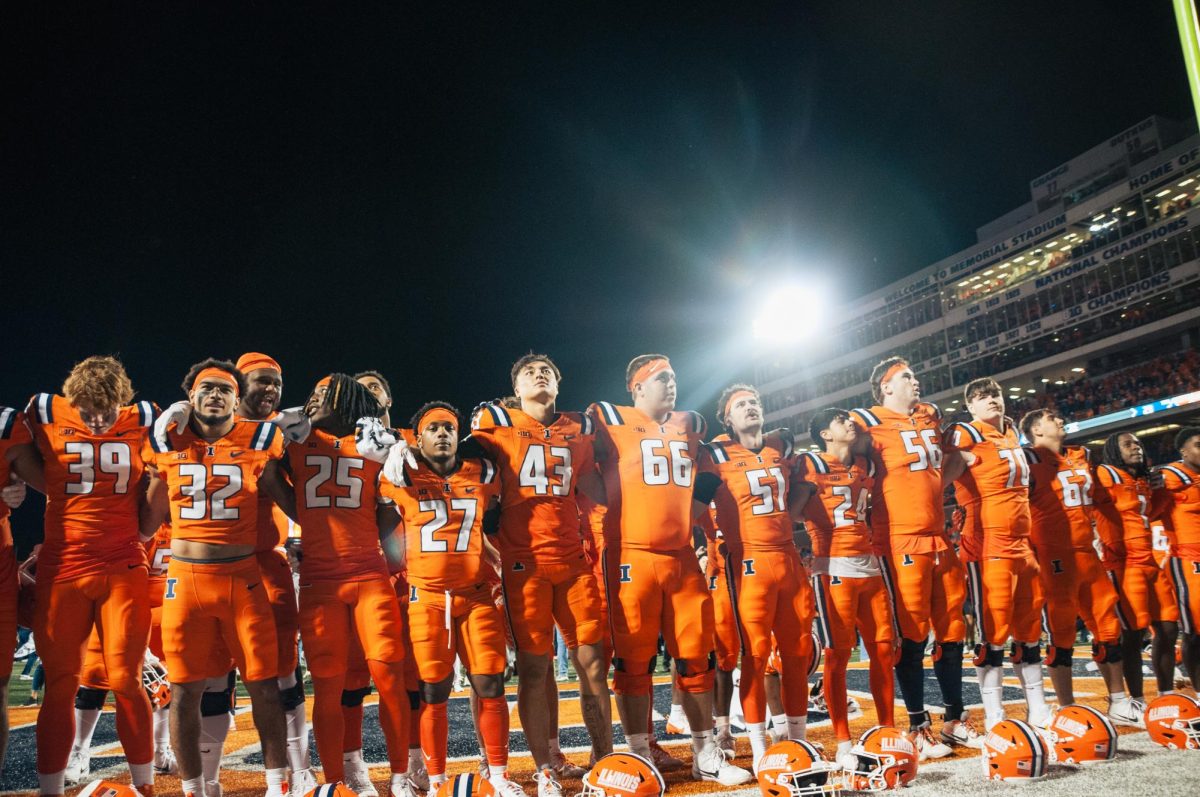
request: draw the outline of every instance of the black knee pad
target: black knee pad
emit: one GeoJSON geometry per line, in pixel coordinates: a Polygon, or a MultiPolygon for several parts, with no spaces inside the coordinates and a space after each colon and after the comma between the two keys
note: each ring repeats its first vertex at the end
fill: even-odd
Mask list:
{"type": "Polygon", "coordinates": [[[1019,642],[1013,641],[1011,647],[1011,660],[1013,664],[1031,664],[1040,663],[1042,658],[1040,648],[1040,644],[1030,646],[1019,642]]]}
{"type": "Polygon", "coordinates": [[[411,711],[419,711],[421,703],[421,693],[418,691],[407,691],[411,711]]]}
{"type": "Polygon", "coordinates": [[[371,686],[369,685],[360,689],[346,690],[342,690],[341,701],[342,707],[357,707],[362,705],[364,699],[371,691],[371,686]]]}
{"type": "Polygon", "coordinates": [[[925,645],[924,641],[914,641],[906,638],[902,639],[900,660],[898,666],[906,665],[911,666],[915,662],[917,666],[921,666],[925,655],[925,645]]]}
{"type": "Polygon", "coordinates": [[[1004,651],[1001,649],[995,649],[985,645],[982,654],[977,660],[983,663],[978,666],[1002,667],[1004,663],[1004,651]]]}
{"type": "Polygon", "coordinates": [[[1099,643],[1093,642],[1092,646],[1093,656],[1093,660],[1099,663],[1118,663],[1122,661],[1123,656],[1120,643],[1099,643]]]}
{"type": "MultiPolygon", "coordinates": [[[[677,676],[683,677],[702,674],[716,669],[716,657],[715,652],[710,652],[705,663],[705,669],[700,670],[690,665],[687,659],[679,658],[673,659],[676,667],[676,672],[677,676]]],[[[651,672],[655,669],[651,663],[651,672]]]]}
{"type": "MultiPolygon", "coordinates": [[[[628,671],[626,666],[625,659],[614,657],[613,662],[612,662],[614,670],[624,672],[628,671]]],[[[653,674],[655,670],[657,661],[657,656],[650,658],[646,672],[653,674]]],[[[634,674],[642,674],[640,673],[631,673],[634,674]]]]}
{"type": "Polygon", "coordinates": [[[82,686],[78,688],[75,699],[75,708],[79,710],[98,710],[102,709],[107,692],[107,690],[96,689],[82,686]]]}
{"type": "Polygon", "coordinates": [[[964,648],[965,646],[963,642],[946,642],[939,643],[938,652],[938,659],[956,660],[961,661],[963,657],[964,648]]]}
{"type": "Polygon", "coordinates": [[[304,704],[305,698],[303,683],[298,681],[294,686],[279,690],[282,707],[284,711],[290,711],[304,704]]]}
{"type": "Polygon", "coordinates": [[[223,714],[232,712],[233,708],[232,695],[232,691],[223,691],[219,692],[204,692],[201,697],[201,702],[200,706],[201,716],[217,716],[223,714]]]}
{"type": "MultiPolygon", "coordinates": [[[[1073,652],[1071,648],[1052,647],[1051,649],[1053,655],[1048,657],[1044,663],[1049,667],[1070,667],[1072,664],[1072,658],[1073,652]]],[[[1095,650],[1095,644],[1092,649],[1095,650]]]]}

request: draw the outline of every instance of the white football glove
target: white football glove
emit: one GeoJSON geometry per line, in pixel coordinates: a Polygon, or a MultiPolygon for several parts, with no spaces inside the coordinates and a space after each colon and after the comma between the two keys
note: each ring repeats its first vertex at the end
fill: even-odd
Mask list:
{"type": "Polygon", "coordinates": [[[26,496],[26,486],[24,482],[14,476],[12,482],[0,489],[0,499],[11,509],[16,509],[22,504],[26,496]]]}
{"type": "Polygon", "coordinates": [[[305,441],[311,432],[311,422],[303,407],[295,407],[280,411],[278,416],[271,421],[281,430],[288,441],[294,443],[301,443],[305,441]]]}
{"type": "Polygon", "coordinates": [[[357,451],[364,457],[378,463],[387,461],[389,450],[399,442],[396,434],[386,427],[378,417],[361,417],[356,423],[355,438],[357,451]]]}
{"type": "Polygon", "coordinates": [[[406,464],[413,468],[417,466],[416,456],[412,447],[401,437],[390,449],[383,468],[383,474],[393,485],[398,486],[404,482],[404,468],[406,464]]]}
{"type": "Polygon", "coordinates": [[[166,450],[169,446],[168,431],[174,426],[178,433],[183,431],[189,422],[192,408],[190,402],[185,399],[172,404],[155,420],[153,433],[160,449],[166,450]]]}

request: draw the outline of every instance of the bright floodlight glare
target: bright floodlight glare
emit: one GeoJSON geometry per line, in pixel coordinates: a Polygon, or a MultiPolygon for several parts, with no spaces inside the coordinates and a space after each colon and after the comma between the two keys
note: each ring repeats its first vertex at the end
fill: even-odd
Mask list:
{"type": "Polygon", "coordinates": [[[753,333],[756,339],[776,344],[795,344],[810,339],[821,327],[828,298],[824,290],[815,285],[784,284],[758,295],[757,307],[754,312],[753,333]]]}

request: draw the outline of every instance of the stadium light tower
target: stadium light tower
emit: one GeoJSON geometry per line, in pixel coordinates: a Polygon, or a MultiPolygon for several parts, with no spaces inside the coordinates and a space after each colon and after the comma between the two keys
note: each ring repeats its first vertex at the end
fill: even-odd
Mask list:
{"type": "Polygon", "coordinates": [[[810,280],[802,285],[797,282],[786,282],[755,295],[754,321],[752,326],[755,339],[762,342],[783,346],[799,344],[812,340],[823,327],[830,298],[828,290],[818,280],[810,280]]]}

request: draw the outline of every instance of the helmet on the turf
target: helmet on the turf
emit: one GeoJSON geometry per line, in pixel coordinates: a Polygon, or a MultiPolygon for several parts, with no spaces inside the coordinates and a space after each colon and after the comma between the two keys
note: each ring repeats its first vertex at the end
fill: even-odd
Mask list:
{"type": "Polygon", "coordinates": [[[582,778],[582,796],[587,797],[662,797],[666,789],[664,780],[652,762],[637,754],[621,752],[604,755],[582,778]]]}
{"type": "Polygon", "coordinates": [[[847,787],[853,790],[877,792],[906,786],[916,778],[918,767],[918,756],[915,745],[905,734],[896,728],[888,726],[874,726],[863,733],[849,753],[857,758],[855,768],[847,773],[847,787]]]}
{"type": "Polygon", "coordinates": [[[496,792],[489,780],[473,773],[465,773],[456,775],[444,782],[437,788],[436,797],[495,797],[496,792]]]}
{"type": "Polygon", "coordinates": [[[811,678],[816,675],[820,671],[822,662],[823,648],[820,637],[815,630],[811,633],[812,641],[812,653],[809,666],[808,677],[811,678]]]}
{"type": "Polygon", "coordinates": [[[983,763],[985,778],[991,780],[1024,780],[1041,778],[1046,774],[1049,752],[1047,744],[1033,727],[1020,720],[1007,719],[995,724],[984,738],[981,759],[983,763]]]}
{"type": "Polygon", "coordinates": [[[326,783],[308,791],[303,797],[357,797],[356,793],[342,782],[339,781],[332,784],[326,783]]]}
{"type": "Polygon", "coordinates": [[[1051,747],[1053,758],[1057,763],[1076,764],[1112,760],[1116,755],[1118,734],[1110,720],[1100,711],[1085,705],[1067,705],[1054,712],[1046,729],[1047,744],[1051,747]]]}
{"type": "Polygon", "coordinates": [[[757,762],[757,780],[763,797],[807,797],[817,795],[838,795],[841,791],[841,781],[833,775],[839,768],[831,762],[824,760],[819,750],[807,741],[797,740],[784,740],[773,744],[757,762]]]}
{"type": "Polygon", "coordinates": [[[119,783],[104,779],[97,779],[88,784],[79,792],[77,797],[140,797],[139,793],[131,785],[119,783]]]}
{"type": "Polygon", "coordinates": [[[1145,713],[1145,724],[1151,739],[1161,745],[1171,749],[1200,749],[1200,701],[1179,692],[1160,696],[1149,703],[1145,713]]]}
{"type": "Polygon", "coordinates": [[[165,669],[160,663],[144,659],[142,669],[142,684],[149,698],[153,709],[160,709],[169,705],[171,701],[171,689],[165,669]]]}

